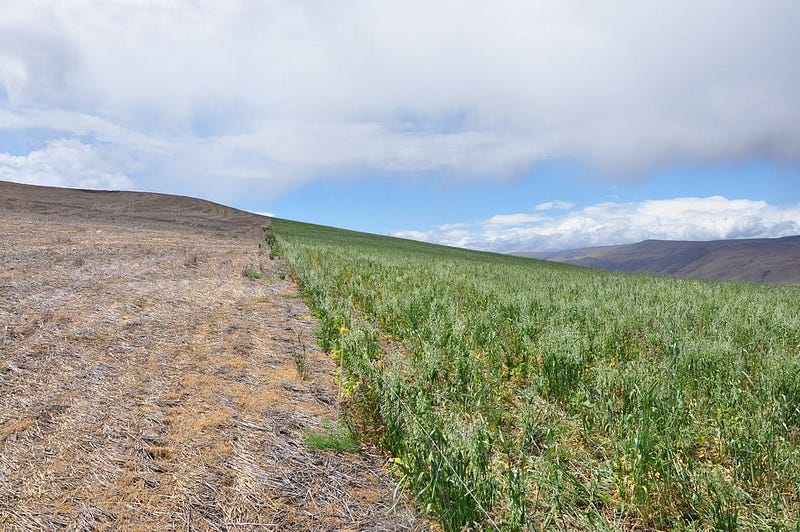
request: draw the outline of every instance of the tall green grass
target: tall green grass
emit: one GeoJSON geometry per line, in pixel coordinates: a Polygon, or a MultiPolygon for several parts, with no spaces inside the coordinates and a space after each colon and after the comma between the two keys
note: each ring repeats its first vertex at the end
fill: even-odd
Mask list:
{"type": "Polygon", "coordinates": [[[391,455],[396,472],[424,510],[435,516],[446,530],[498,528],[504,530],[561,529],[717,529],[798,530],[800,521],[800,289],[788,287],[678,280],[673,278],[615,274],[525,259],[453,249],[275,219],[275,252],[283,255],[320,323],[320,345],[344,357],[349,423],[364,436],[376,439],[391,455]]]}

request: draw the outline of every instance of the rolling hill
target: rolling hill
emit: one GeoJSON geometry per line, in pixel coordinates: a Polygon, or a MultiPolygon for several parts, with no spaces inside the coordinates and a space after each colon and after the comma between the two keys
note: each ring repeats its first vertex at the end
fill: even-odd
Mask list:
{"type": "MultiPolygon", "coordinates": [[[[662,276],[617,274],[569,265],[472,251],[252,215],[200,200],[162,195],[24,187],[0,182],[0,500],[0,531],[53,528],[254,530],[427,530],[435,518],[434,530],[656,530],[757,529],[794,530],[800,514],[800,319],[797,312],[798,288],[771,284],[691,282],[662,276]],[[338,419],[362,436],[362,452],[343,455],[311,442],[307,434],[327,436],[338,419]],[[394,496],[414,496],[418,511],[394,496]]],[[[762,249],[762,263],[774,255],[762,249]]]]}
{"type": "Polygon", "coordinates": [[[761,283],[691,281],[664,276],[620,274],[565,264],[447,247],[274,219],[275,252],[286,260],[319,324],[319,345],[339,358],[346,376],[351,420],[380,442],[406,487],[445,530],[756,530],[764,523],[775,523],[774,529],[794,530],[800,514],[800,380],[798,287],[761,283]]]}
{"type": "Polygon", "coordinates": [[[78,530],[428,530],[409,502],[396,506],[395,480],[386,474],[384,456],[368,449],[344,454],[327,450],[325,436],[341,436],[336,420],[335,363],[314,344],[316,324],[282,261],[269,259],[263,231],[271,219],[199,199],[152,193],[91,191],[22,185],[0,181],[0,481],[0,531],[71,529],[78,530]],[[305,443],[308,434],[323,442],[305,443]]]}
{"type": "Polygon", "coordinates": [[[559,252],[521,253],[517,255],[614,271],[659,274],[679,277],[771,283],[793,285],[800,285],[800,235],[781,238],[767,239],[750,239],[707,241],[678,241],[648,240],[635,244],[584,248],[559,252]]]}
{"type": "Polygon", "coordinates": [[[245,233],[258,235],[261,226],[268,223],[269,218],[205,200],[183,196],[146,192],[89,190],[39,186],[0,181],[0,207],[6,213],[23,212],[42,220],[77,221],[87,224],[96,222],[133,225],[138,228],[157,230],[168,228],[212,233],[216,236],[245,233]]]}

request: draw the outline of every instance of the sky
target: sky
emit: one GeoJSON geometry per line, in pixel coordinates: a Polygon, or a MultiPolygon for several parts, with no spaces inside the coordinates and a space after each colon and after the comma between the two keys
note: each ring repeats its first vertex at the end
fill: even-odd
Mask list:
{"type": "Polygon", "coordinates": [[[490,251],[552,250],[634,242],[650,238],[696,240],[800,235],[800,4],[796,0],[555,2],[520,1],[257,0],[9,0],[0,11],[0,180],[78,188],[139,190],[189,195],[279,217],[490,251]]]}

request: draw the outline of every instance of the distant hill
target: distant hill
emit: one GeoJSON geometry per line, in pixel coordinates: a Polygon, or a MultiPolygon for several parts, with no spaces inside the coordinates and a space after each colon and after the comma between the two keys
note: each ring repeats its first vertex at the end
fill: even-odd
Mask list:
{"type": "Polygon", "coordinates": [[[648,240],[635,244],[585,248],[556,252],[517,253],[517,255],[614,271],[659,274],[681,277],[800,285],[800,235],[781,238],[767,239],[750,239],[707,241],[678,241],[648,240]]]}

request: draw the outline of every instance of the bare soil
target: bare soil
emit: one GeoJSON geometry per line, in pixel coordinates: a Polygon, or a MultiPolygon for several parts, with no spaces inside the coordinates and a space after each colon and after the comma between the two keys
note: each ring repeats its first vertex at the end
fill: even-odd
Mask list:
{"type": "Polygon", "coordinates": [[[0,183],[0,521],[1,530],[426,530],[428,526],[405,501],[393,500],[394,482],[385,471],[385,458],[372,449],[346,454],[306,449],[302,432],[336,420],[336,393],[332,377],[336,365],[314,344],[315,323],[281,261],[269,259],[260,230],[271,220],[200,200],[152,194],[78,191],[0,183]],[[304,379],[294,361],[305,352],[308,359],[304,379]],[[263,279],[249,279],[241,273],[247,268],[262,272],[263,279]]]}

